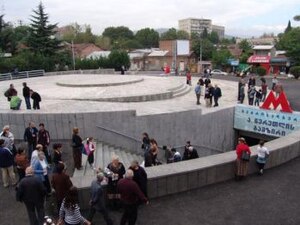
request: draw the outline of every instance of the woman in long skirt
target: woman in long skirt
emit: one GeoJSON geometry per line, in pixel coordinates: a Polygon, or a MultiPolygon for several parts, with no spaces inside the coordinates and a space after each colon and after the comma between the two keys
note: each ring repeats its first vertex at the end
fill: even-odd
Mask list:
{"type": "Polygon", "coordinates": [[[246,143],[245,139],[243,138],[239,138],[238,140],[238,144],[236,148],[237,159],[236,160],[236,180],[240,180],[246,176],[248,172],[248,169],[249,161],[245,160],[242,159],[243,152],[246,152],[250,157],[251,153],[249,146],[246,143]]]}

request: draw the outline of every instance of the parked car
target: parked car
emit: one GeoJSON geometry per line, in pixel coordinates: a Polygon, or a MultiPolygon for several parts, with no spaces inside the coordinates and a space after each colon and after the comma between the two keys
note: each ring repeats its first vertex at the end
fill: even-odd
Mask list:
{"type": "Polygon", "coordinates": [[[223,75],[227,76],[229,74],[226,72],[224,72],[220,70],[216,69],[215,69],[211,71],[211,75],[223,75]]]}

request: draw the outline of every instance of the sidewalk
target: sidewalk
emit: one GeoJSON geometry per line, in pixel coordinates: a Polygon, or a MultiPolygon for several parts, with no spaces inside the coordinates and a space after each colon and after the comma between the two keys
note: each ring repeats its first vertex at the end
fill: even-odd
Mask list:
{"type": "MultiPolygon", "coordinates": [[[[300,158],[298,158],[282,166],[265,171],[264,176],[250,176],[245,180],[241,182],[230,181],[213,185],[192,191],[157,199],[151,200],[149,205],[140,207],[137,225],[163,225],[167,224],[178,225],[279,225],[300,225],[300,216],[299,212],[300,204],[299,198],[300,194],[300,158]]],[[[0,193],[1,200],[0,205],[1,209],[0,211],[1,225],[25,225],[29,224],[24,205],[15,201],[15,193],[13,188],[4,189],[1,182],[0,193]]],[[[111,212],[111,215],[114,220],[115,224],[119,224],[121,216],[121,212],[111,212]]],[[[101,214],[96,214],[94,218],[94,224],[105,224],[101,214]]],[[[87,211],[82,213],[86,215],[87,211]]]]}

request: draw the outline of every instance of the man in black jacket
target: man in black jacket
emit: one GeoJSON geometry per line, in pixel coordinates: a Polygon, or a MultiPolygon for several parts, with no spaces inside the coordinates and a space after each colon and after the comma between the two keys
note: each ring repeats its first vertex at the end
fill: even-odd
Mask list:
{"type": "Polygon", "coordinates": [[[38,93],[33,91],[34,90],[30,90],[30,94],[32,99],[33,99],[33,108],[34,110],[39,109],[40,109],[40,105],[39,104],[41,101],[41,97],[38,93]]]}
{"type": "Polygon", "coordinates": [[[26,176],[20,182],[17,189],[17,200],[24,203],[26,207],[28,215],[30,221],[30,225],[39,225],[43,224],[45,214],[44,209],[44,201],[46,193],[46,190],[42,182],[39,178],[34,176],[34,172],[32,168],[28,167],[27,169],[26,167],[26,176]]]}
{"type": "Polygon", "coordinates": [[[26,82],[23,82],[23,95],[25,100],[26,106],[27,109],[31,109],[30,96],[30,88],[28,87],[26,82]]]}
{"type": "Polygon", "coordinates": [[[133,179],[138,185],[141,190],[146,197],[148,196],[147,193],[147,175],[146,171],[142,168],[136,160],[135,160],[131,162],[131,166],[128,168],[132,170],[134,174],[133,179]]]}
{"type": "Polygon", "coordinates": [[[214,99],[214,107],[215,107],[219,106],[218,101],[218,100],[222,95],[221,89],[219,88],[217,84],[215,86],[213,95],[214,99]]]}
{"type": "Polygon", "coordinates": [[[24,141],[27,142],[28,146],[28,157],[29,161],[31,159],[31,155],[36,146],[37,142],[38,130],[33,122],[30,122],[28,127],[25,129],[24,136],[24,141]]]}

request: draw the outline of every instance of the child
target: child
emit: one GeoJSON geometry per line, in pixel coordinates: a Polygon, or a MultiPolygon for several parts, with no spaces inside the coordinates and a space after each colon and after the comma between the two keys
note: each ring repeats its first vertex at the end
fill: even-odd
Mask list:
{"type": "Polygon", "coordinates": [[[20,147],[19,146],[17,153],[17,155],[15,157],[15,162],[16,164],[19,177],[19,183],[25,176],[25,171],[26,169],[29,165],[29,161],[26,156],[24,148],[20,147]]]}
{"type": "Polygon", "coordinates": [[[256,91],[255,100],[254,106],[255,104],[255,106],[259,106],[259,104],[262,100],[262,91],[260,88],[259,91],[256,91]]]}
{"type": "Polygon", "coordinates": [[[93,137],[89,137],[88,139],[87,137],[87,141],[85,147],[86,153],[88,157],[88,161],[90,165],[91,168],[94,169],[94,156],[95,146],[93,142],[93,137]]]}

